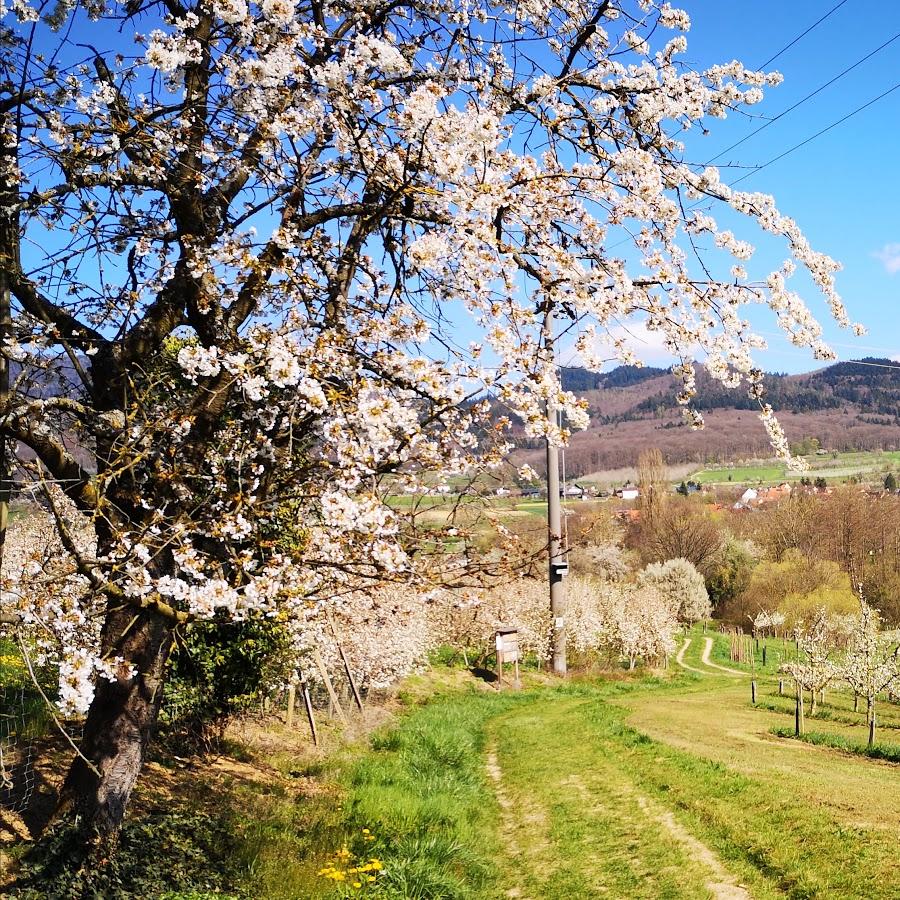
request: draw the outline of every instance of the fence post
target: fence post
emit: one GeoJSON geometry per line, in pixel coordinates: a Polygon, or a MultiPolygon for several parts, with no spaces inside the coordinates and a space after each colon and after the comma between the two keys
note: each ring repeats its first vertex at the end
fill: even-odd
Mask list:
{"type": "Polygon", "coordinates": [[[329,674],[319,651],[317,649],[313,651],[313,659],[321,675],[327,691],[334,711],[340,719],[345,725],[349,724],[347,718],[339,701],[329,674]]]}
{"type": "Polygon", "coordinates": [[[306,712],[313,742],[317,748],[319,745],[319,739],[310,695],[306,679],[301,680],[301,691],[303,698],[306,712]]]}
{"type": "Polygon", "coordinates": [[[286,726],[290,729],[293,725],[294,711],[296,696],[296,688],[295,684],[292,680],[288,687],[286,721],[286,726]]]}
{"type": "Polygon", "coordinates": [[[330,610],[327,610],[327,617],[339,654],[341,658],[347,679],[350,686],[354,701],[360,712],[363,710],[363,705],[348,659],[344,650],[340,639],[330,610]]]}

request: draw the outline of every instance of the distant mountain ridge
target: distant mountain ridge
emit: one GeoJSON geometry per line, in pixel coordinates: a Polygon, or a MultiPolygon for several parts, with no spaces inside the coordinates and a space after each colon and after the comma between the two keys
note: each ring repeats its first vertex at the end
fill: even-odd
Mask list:
{"type": "MultiPolygon", "coordinates": [[[[577,478],[601,470],[634,465],[641,448],[659,446],[669,462],[721,462],[772,456],[766,432],[758,418],[759,404],[748,397],[745,388],[729,390],[715,381],[698,364],[696,405],[704,414],[708,427],[696,432],[685,425],[675,399],[678,388],[674,377],[666,368],[621,366],[608,372],[595,373],[573,366],[562,370],[563,386],[588,400],[592,424],[588,431],[574,435],[566,456],[569,473],[577,478]]],[[[817,371],[800,374],[765,374],[766,400],[775,410],[791,442],[815,436],[823,447],[836,450],[900,449],[900,364],[889,359],[869,357],[856,361],[835,363],[817,371]]],[[[538,468],[542,463],[541,442],[519,436],[520,457],[538,468]]]]}
{"type": "MultiPolygon", "coordinates": [[[[885,417],[900,425],[900,365],[888,359],[870,357],[857,361],[841,362],[813,372],[795,375],[768,373],[764,376],[767,402],[782,412],[806,413],[836,409],[852,404],[858,413],[885,417]]],[[[596,412],[604,416],[602,393],[611,389],[653,384],[656,389],[651,395],[637,398],[632,406],[616,412],[606,418],[615,421],[628,421],[658,414],[659,409],[676,409],[674,397],[675,380],[668,370],[654,367],[620,366],[606,373],[594,373],[581,368],[562,369],[563,387],[589,397],[596,405],[596,412]]],[[[728,389],[710,377],[699,365],[697,371],[697,395],[693,404],[700,410],[728,409],[757,410],[760,404],[747,396],[746,388],[728,389]]]]}

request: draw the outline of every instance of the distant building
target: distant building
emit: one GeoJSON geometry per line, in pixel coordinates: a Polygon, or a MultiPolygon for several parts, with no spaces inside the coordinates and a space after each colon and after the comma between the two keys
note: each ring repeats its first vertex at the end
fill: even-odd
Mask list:
{"type": "Polygon", "coordinates": [[[751,488],[746,489],[734,507],[735,509],[748,508],[755,508],[790,497],[793,488],[786,481],[777,486],[757,489],[751,488]]]}
{"type": "Polygon", "coordinates": [[[627,487],[618,489],[614,492],[616,497],[623,500],[629,500],[629,501],[638,499],[640,494],[639,489],[635,487],[627,487]]]}

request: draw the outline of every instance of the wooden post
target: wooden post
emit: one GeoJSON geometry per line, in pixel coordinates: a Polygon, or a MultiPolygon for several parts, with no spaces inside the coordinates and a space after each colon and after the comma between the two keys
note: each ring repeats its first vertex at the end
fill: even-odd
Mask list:
{"type": "Polygon", "coordinates": [[[354,701],[359,711],[363,710],[362,700],[341,642],[336,629],[330,609],[327,613],[328,621],[340,656],[342,661],[346,676],[351,689],[354,701]]]}
{"type": "Polygon", "coordinates": [[[518,630],[512,626],[498,625],[495,634],[495,644],[498,685],[499,690],[503,685],[503,663],[515,663],[515,680],[513,684],[514,689],[519,687],[519,676],[518,659],[519,655],[518,642],[518,630]]]}
{"type": "Polygon", "coordinates": [[[778,690],[779,696],[783,696],[784,688],[784,681],[783,679],[779,679],[779,685],[778,690]]]}
{"type": "Polygon", "coordinates": [[[295,701],[296,701],[296,688],[295,683],[291,681],[288,687],[286,719],[286,725],[288,728],[292,728],[293,724],[295,701]]]}
{"type": "Polygon", "coordinates": [[[303,698],[314,746],[319,747],[319,741],[311,699],[306,679],[301,680],[301,691],[303,698]]]}
{"type": "Polygon", "coordinates": [[[333,710],[345,725],[349,724],[347,718],[339,701],[329,674],[319,651],[316,648],[313,652],[313,658],[321,675],[330,699],[333,710]]]}
{"type": "Polygon", "coordinates": [[[752,704],[756,706],[757,698],[757,683],[754,679],[751,682],[751,692],[752,704]]]}
{"type": "Polygon", "coordinates": [[[764,645],[762,649],[762,665],[765,667],[767,663],[767,646],[764,645]]]}
{"type": "Polygon", "coordinates": [[[795,720],[795,736],[801,736],[804,732],[804,709],[803,692],[798,682],[797,686],[795,720]]]}

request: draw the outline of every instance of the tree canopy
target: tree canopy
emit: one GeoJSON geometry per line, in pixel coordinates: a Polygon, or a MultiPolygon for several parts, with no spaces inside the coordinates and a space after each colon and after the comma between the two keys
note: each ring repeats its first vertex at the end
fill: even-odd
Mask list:
{"type": "MultiPolygon", "coordinates": [[[[55,646],[72,705],[89,709],[81,750],[64,789],[85,827],[106,836],[119,827],[152,730],[174,633],[192,623],[279,616],[302,633],[309,609],[385,581],[422,584],[463,578],[474,562],[454,524],[422,535],[389,499],[454,477],[462,490],[475,470],[503,460],[505,423],[490,414],[487,392],[517,415],[530,435],[559,442],[586,423],[585,404],[562,387],[554,361],[560,333],[588,367],[637,359],[623,324],[636,320],[663,336],[677,363],[681,402],[694,425],[695,356],[725,385],[743,384],[759,400],[761,374],[750,354],[764,343],[741,314],[744,305],[766,303],[794,343],[828,359],[820,327],[789,282],[798,267],[806,270],[840,325],[851,327],[833,282],[838,264],[814,248],[767,194],[730,188],[716,169],[688,159],[684,138],[696,124],[754,105],[781,78],[730,62],[697,72],[682,63],[690,21],[685,12],[652,0],[544,3],[188,0],[62,3],[50,8],[16,0],[2,22],[0,121],[0,333],[9,387],[0,379],[2,426],[22,484],[42,493],[60,544],[53,575],[66,594],[47,590],[42,562],[4,600],[3,621],[40,624],[41,640],[55,646]],[[754,246],[715,219],[713,208],[784,240],[785,262],[751,275],[754,246]],[[456,539],[457,552],[437,553],[444,537],[456,539]]],[[[770,407],[760,412],[778,451],[789,451],[770,407]]]]}

